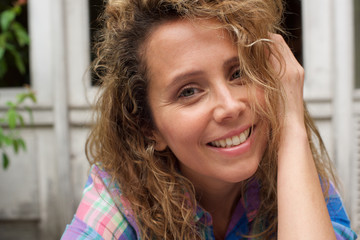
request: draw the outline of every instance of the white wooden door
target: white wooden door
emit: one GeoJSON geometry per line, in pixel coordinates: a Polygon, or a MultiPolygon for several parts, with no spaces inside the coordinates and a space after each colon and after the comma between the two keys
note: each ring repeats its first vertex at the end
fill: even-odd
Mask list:
{"type": "MultiPolygon", "coordinates": [[[[84,146],[90,119],[88,98],[88,93],[92,94],[96,89],[91,88],[89,79],[85,73],[90,61],[89,54],[88,0],[30,0],[28,4],[31,45],[31,86],[37,94],[38,104],[31,105],[34,115],[34,124],[26,127],[22,133],[27,143],[27,152],[16,155],[11,155],[11,163],[9,169],[5,171],[0,168],[0,239],[58,239],[64,230],[66,224],[70,222],[78,204],[87,176],[88,165],[84,153],[84,146]]],[[[0,101],[4,102],[8,99],[13,99],[17,93],[25,90],[20,89],[0,89],[0,101]]]]}

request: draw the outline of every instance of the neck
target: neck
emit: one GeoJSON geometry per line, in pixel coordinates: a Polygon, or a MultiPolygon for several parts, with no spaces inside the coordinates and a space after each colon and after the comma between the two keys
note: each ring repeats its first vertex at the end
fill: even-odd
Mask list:
{"type": "Polygon", "coordinates": [[[213,221],[213,225],[214,233],[217,239],[224,239],[233,213],[240,197],[241,183],[235,184],[225,184],[221,186],[210,188],[205,188],[199,189],[195,186],[198,193],[200,203],[203,208],[211,214],[213,221]]]}
{"type": "Polygon", "coordinates": [[[236,183],[232,183],[221,181],[220,180],[193,173],[189,169],[182,165],[180,165],[181,171],[193,184],[195,188],[196,192],[196,197],[202,207],[211,214],[213,222],[214,235],[216,236],[216,239],[224,239],[226,234],[227,229],[236,206],[240,198],[242,182],[236,183]]]}

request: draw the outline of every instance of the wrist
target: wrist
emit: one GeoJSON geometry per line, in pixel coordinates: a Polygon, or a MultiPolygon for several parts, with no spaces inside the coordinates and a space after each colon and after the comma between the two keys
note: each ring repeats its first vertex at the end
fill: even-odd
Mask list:
{"type": "Polygon", "coordinates": [[[281,136],[282,138],[288,136],[295,139],[308,139],[307,133],[304,120],[303,119],[299,120],[298,119],[300,118],[291,118],[285,117],[281,128],[281,136]]]}

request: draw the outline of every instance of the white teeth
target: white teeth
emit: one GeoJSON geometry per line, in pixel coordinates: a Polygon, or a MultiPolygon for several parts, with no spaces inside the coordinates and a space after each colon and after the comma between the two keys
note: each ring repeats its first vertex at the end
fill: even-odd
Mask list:
{"type": "Polygon", "coordinates": [[[232,139],[230,138],[228,138],[225,140],[227,145],[230,146],[233,144],[232,141],[232,139]]]}
{"type": "Polygon", "coordinates": [[[216,141],[211,142],[212,147],[213,146],[225,148],[226,147],[230,147],[239,145],[246,141],[249,136],[250,130],[250,128],[240,134],[236,136],[234,136],[230,138],[223,139],[216,141]]]}
{"type": "Polygon", "coordinates": [[[237,136],[234,136],[232,139],[233,146],[234,145],[239,145],[241,143],[241,139],[237,136]]]}
{"type": "Polygon", "coordinates": [[[244,142],[246,139],[246,135],[243,133],[241,133],[240,136],[240,142],[244,142]]]}

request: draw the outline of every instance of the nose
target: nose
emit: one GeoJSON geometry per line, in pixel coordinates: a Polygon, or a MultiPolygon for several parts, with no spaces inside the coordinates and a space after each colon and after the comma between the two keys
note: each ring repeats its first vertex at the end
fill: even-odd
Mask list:
{"type": "Polygon", "coordinates": [[[219,123],[229,120],[238,118],[241,113],[246,109],[246,105],[244,96],[247,95],[247,90],[243,87],[235,86],[231,86],[225,84],[216,86],[214,102],[215,100],[213,115],[215,121],[219,123]]]}

